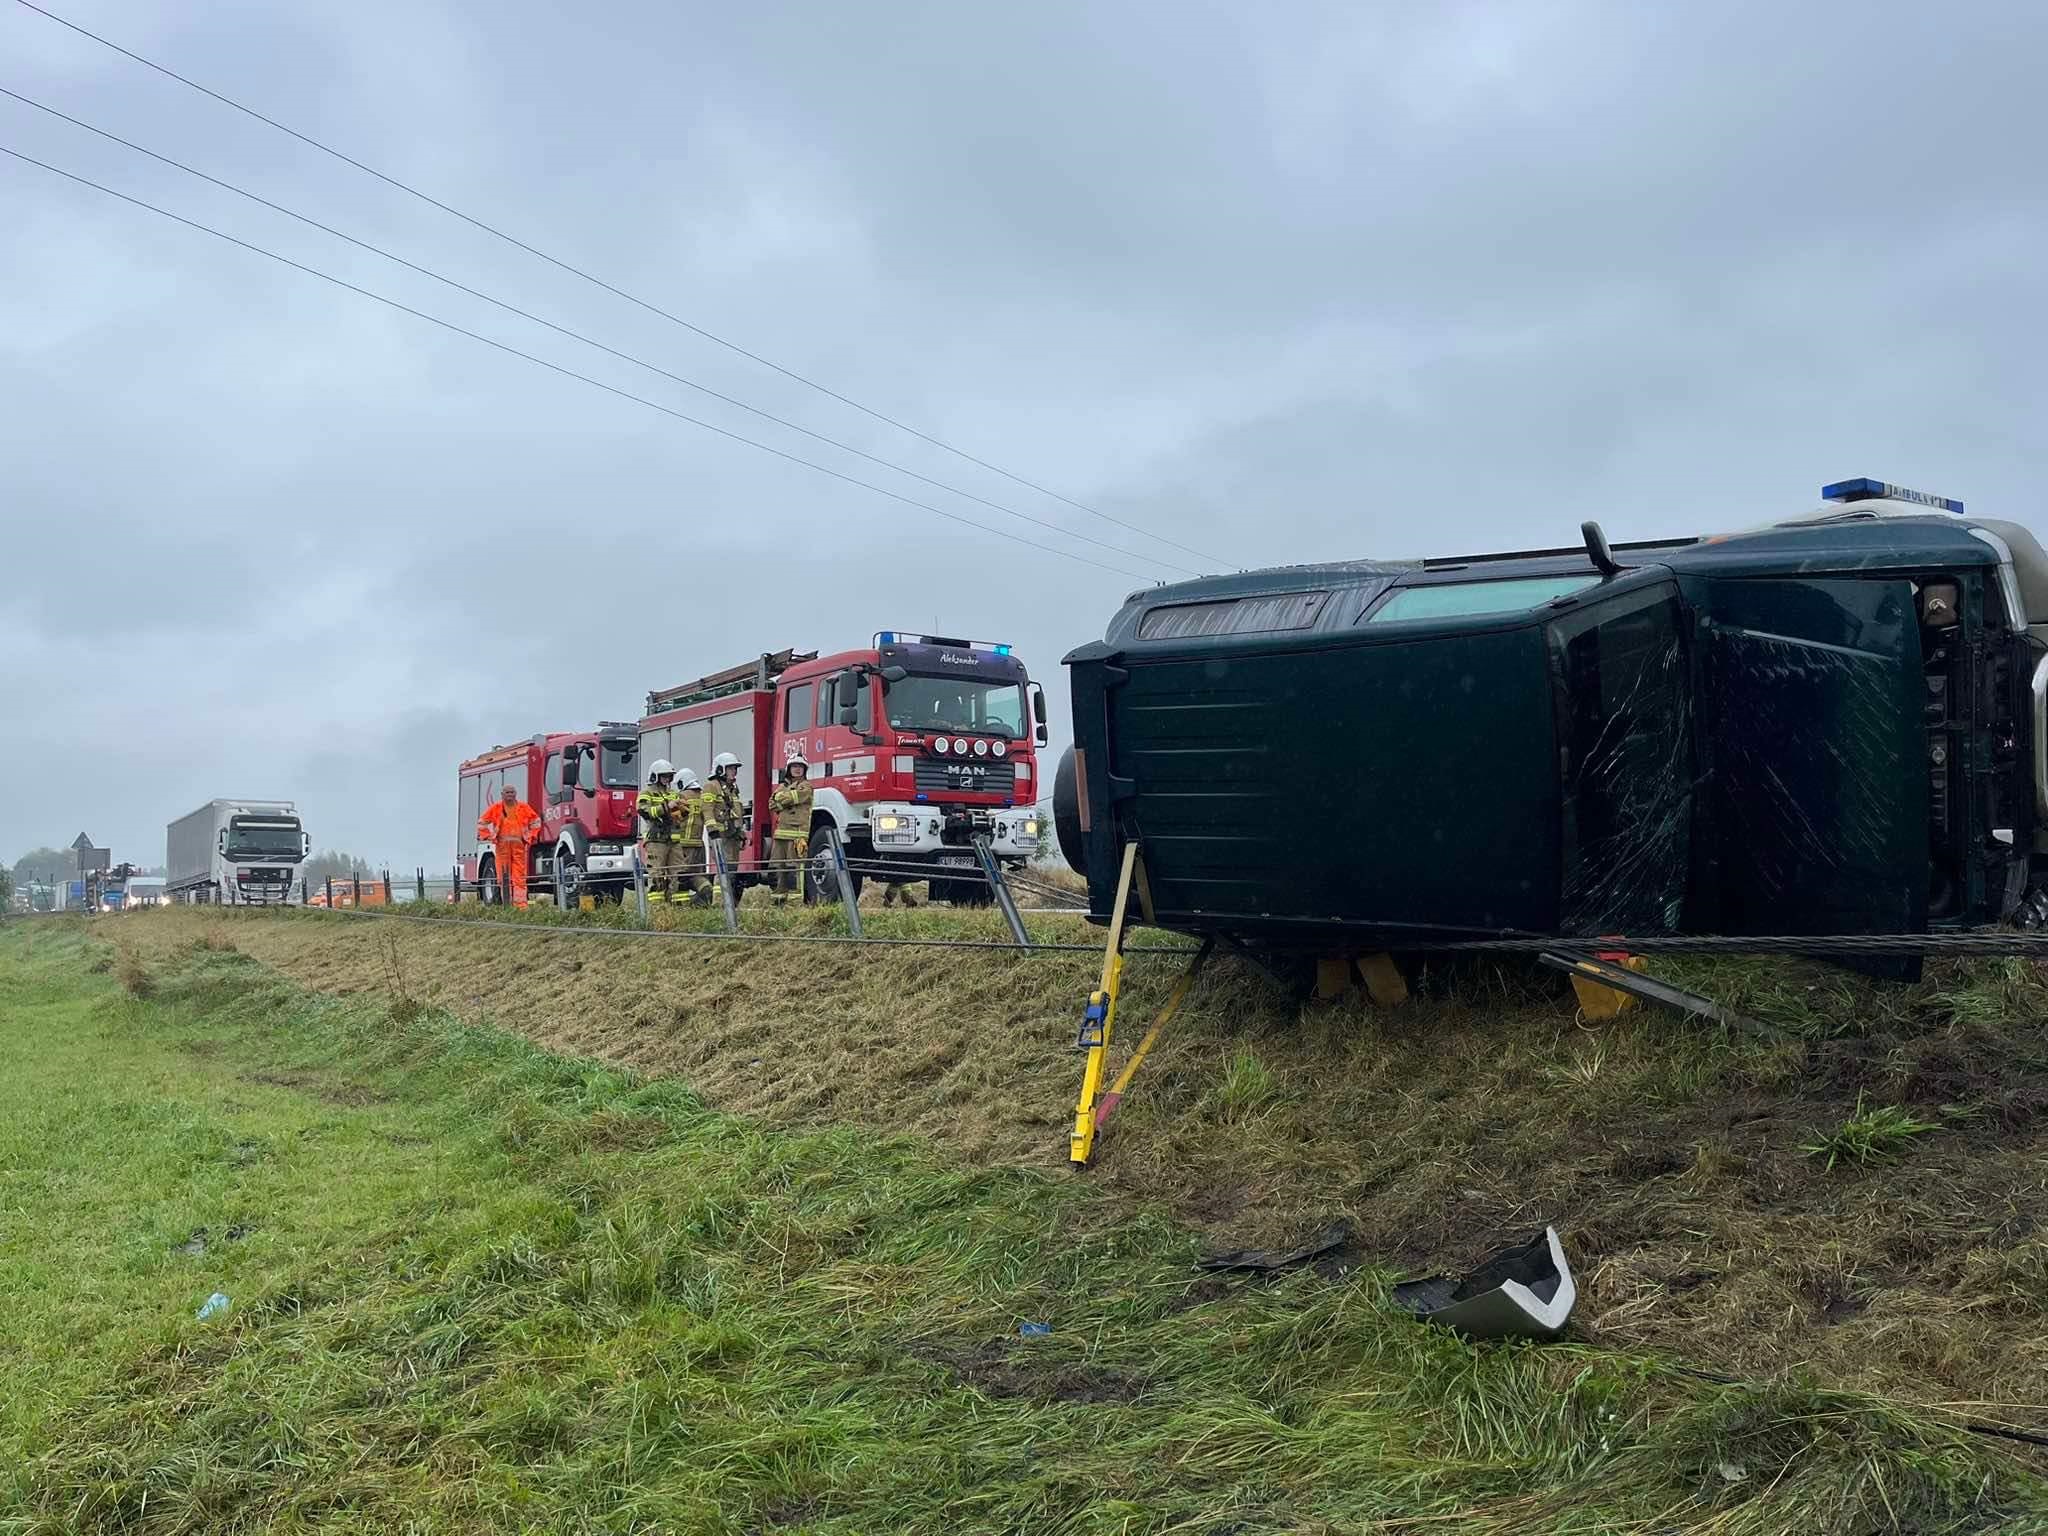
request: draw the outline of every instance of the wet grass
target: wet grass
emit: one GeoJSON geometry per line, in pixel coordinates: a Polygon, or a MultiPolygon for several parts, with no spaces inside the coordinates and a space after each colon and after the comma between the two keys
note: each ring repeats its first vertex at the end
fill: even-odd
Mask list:
{"type": "MultiPolygon", "coordinates": [[[[2021,1465],[1960,1433],[1947,1416],[1800,1383],[1721,1387],[1612,1348],[1475,1347],[1394,1314],[1380,1268],[1224,1286],[1191,1270],[1199,1240],[1167,1210],[1093,1183],[956,1161],[931,1142],[848,1130],[780,1132],[712,1110],[684,1085],[553,1053],[430,1007],[400,1022],[377,992],[343,1000],[304,993],[240,952],[181,943],[125,952],[152,980],[147,997],[90,968],[100,949],[77,922],[0,933],[0,1287],[13,1299],[0,1359],[0,1529],[23,1531],[387,1530],[1265,1532],[1326,1530],[1783,1532],[1998,1531],[2038,1527],[2044,1491],[2021,1465]],[[233,1298],[223,1319],[193,1315],[214,1290],[233,1298]]],[[[1232,1066],[1241,1106],[1286,1114],[1287,1065],[1232,1066]]],[[[2014,1269],[1998,1279],[2020,1296],[2040,1275],[2014,1269]]]]}

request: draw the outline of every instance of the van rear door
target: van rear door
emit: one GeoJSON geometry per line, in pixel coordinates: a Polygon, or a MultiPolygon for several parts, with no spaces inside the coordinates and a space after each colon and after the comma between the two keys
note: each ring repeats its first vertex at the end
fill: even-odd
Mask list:
{"type": "Polygon", "coordinates": [[[1929,874],[1928,789],[1924,762],[1922,652],[1912,587],[1905,580],[1796,578],[1688,579],[1682,585],[1697,607],[1703,817],[1711,833],[1695,839],[1695,882],[1704,908],[1690,922],[1697,931],[1751,934],[1918,932],[1926,923],[1929,874]]]}

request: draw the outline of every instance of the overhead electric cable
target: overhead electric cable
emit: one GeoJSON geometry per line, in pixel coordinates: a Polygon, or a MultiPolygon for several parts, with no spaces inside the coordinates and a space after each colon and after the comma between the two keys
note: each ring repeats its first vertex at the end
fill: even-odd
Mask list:
{"type": "Polygon", "coordinates": [[[302,213],[2,85],[0,94],[181,172],[271,210],[483,302],[748,413],[879,466],[1061,536],[1076,539],[1122,557],[1144,560],[1184,575],[1200,574],[1187,568],[1128,550],[1017,510],[813,430],[544,317],[302,213]]]}
{"type": "Polygon", "coordinates": [[[976,530],[1071,561],[1141,581],[1153,578],[995,528],[738,433],[462,326],[200,222],[43,161],[2,144],[0,153],[316,278],[515,357],[726,438],[976,530]]]}
{"type": "Polygon", "coordinates": [[[286,124],[29,0],[17,0],[24,8],[354,168],[489,235],[729,351],[935,447],[1068,506],[1221,567],[1229,564],[1213,555],[1114,516],[993,463],[874,408],[669,311],[286,124]]]}

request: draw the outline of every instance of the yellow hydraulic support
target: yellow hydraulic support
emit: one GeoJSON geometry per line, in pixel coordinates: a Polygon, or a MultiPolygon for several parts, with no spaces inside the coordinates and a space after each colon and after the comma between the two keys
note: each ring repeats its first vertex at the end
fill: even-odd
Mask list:
{"type": "Polygon", "coordinates": [[[1130,895],[1137,894],[1142,915],[1149,921],[1153,915],[1152,897],[1141,853],[1136,843],[1127,843],[1107,940],[1100,987],[1090,995],[1076,1044],[1088,1052],[1070,1145],[1070,1159],[1077,1167],[1090,1161],[1098,1131],[1113,1113],[1142,1062],[1185,1001],[1213,944],[1204,942],[1107,1093],[1102,1087],[1112,1041],[1124,961],[1123,948],[1128,929],[1130,895]]]}
{"type": "MultiPolygon", "coordinates": [[[[1126,842],[1105,949],[1100,985],[1089,997],[1076,1045],[1088,1052],[1070,1147],[1070,1160],[1077,1165],[1085,1165],[1091,1156],[1097,1125],[1095,1111],[1105,1071],[1124,962],[1123,951],[1130,897],[1141,866],[1138,843],[1126,842]]],[[[1149,908],[1149,886],[1145,905],[1149,908]]]]}

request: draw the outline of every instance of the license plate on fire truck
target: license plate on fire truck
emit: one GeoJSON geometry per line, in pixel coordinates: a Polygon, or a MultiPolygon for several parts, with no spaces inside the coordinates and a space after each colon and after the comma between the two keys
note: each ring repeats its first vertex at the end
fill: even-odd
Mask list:
{"type": "Polygon", "coordinates": [[[952,855],[940,855],[937,862],[942,866],[952,867],[973,868],[976,862],[972,856],[952,855]]]}

